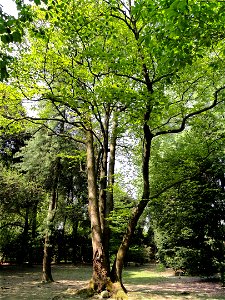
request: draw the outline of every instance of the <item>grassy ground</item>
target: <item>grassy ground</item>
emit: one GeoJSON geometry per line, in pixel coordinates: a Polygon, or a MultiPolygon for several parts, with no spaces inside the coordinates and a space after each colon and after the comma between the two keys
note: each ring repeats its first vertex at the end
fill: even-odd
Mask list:
{"type": "MultiPolygon", "coordinates": [[[[0,299],[7,300],[19,299],[20,300],[43,300],[76,299],[82,299],[75,296],[75,292],[79,289],[86,287],[91,277],[91,266],[53,265],[53,275],[55,282],[50,284],[41,284],[41,266],[36,266],[32,268],[11,266],[4,266],[0,272],[0,299]]],[[[197,300],[218,300],[225,299],[225,291],[218,282],[212,282],[196,277],[175,277],[172,270],[163,270],[154,265],[147,265],[142,267],[127,267],[124,271],[124,284],[128,290],[128,299],[147,300],[163,300],[167,299],[174,300],[182,300],[186,299],[197,300]]],[[[100,299],[96,296],[91,299],[100,299]]]]}

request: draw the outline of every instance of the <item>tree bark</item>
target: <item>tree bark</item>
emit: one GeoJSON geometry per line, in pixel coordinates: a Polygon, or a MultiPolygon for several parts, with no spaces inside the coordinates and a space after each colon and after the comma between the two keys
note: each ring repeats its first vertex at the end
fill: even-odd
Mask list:
{"type": "Polygon", "coordinates": [[[105,139],[102,151],[102,157],[100,161],[100,168],[99,193],[99,204],[100,216],[101,228],[102,232],[104,232],[105,222],[105,217],[106,203],[106,199],[107,179],[107,171],[108,151],[108,137],[106,137],[105,136],[104,141],[105,139]]]}
{"type": "Polygon", "coordinates": [[[87,160],[87,166],[88,188],[89,208],[89,212],[91,223],[92,238],[93,258],[93,269],[92,278],[90,283],[90,287],[96,291],[99,292],[105,289],[108,283],[108,272],[106,262],[106,258],[103,245],[102,238],[102,234],[100,218],[99,205],[98,201],[97,184],[95,168],[95,159],[93,141],[93,134],[91,130],[87,130],[86,135],[87,160]]]}
{"type": "Polygon", "coordinates": [[[102,232],[104,232],[105,222],[106,201],[106,197],[107,193],[106,191],[107,187],[107,173],[108,153],[109,133],[109,123],[110,105],[108,105],[105,114],[104,122],[100,121],[102,135],[103,137],[103,142],[101,151],[100,168],[99,192],[99,203],[100,219],[102,232]]]}
{"type": "Polygon", "coordinates": [[[56,159],[55,168],[53,176],[53,178],[52,195],[50,199],[47,218],[47,222],[45,235],[44,246],[43,267],[43,272],[42,281],[45,282],[52,282],[54,281],[52,276],[51,269],[52,252],[53,244],[52,246],[53,223],[56,211],[57,199],[57,194],[58,186],[60,171],[60,159],[58,156],[56,159]]]}

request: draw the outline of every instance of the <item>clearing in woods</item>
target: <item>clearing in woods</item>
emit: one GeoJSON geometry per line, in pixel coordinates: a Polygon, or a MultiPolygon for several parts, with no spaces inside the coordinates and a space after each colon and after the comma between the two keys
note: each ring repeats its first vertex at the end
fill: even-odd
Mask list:
{"type": "MultiPolygon", "coordinates": [[[[12,300],[16,299],[23,300],[38,300],[83,299],[75,295],[77,290],[86,287],[91,277],[92,266],[84,265],[75,266],[74,265],[61,265],[53,265],[53,277],[55,282],[48,284],[41,284],[41,266],[27,267],[9,266],[3,265],[0,270],[0,298],[4,300],[12,300]]],[[[128,291],[128,299],[145,300],[163,300],[167,299],[174,300],[182,300],[186,299],[197,300],[201,299],[204,300],[208,299],[213,300],[225,299],[225,290],[217,280],[210,280],[198,277],[178,276],[174,276],[174,272],[170,269],[161,269],[156,265],[151,264],[138,267],[130,266],[125,268],[124,273],[124,283],[128,291]]],[[[99,299],[98,295],[89,299],[99,299]]]]}

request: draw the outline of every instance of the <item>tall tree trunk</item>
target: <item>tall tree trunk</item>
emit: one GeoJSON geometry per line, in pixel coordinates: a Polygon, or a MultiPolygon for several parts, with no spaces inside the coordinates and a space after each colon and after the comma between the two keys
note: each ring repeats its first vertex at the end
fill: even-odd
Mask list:
{"type": "Polygon", "coordinates": [[[100,171],[99,190],[99,206],[100,216],[101,228],[102,232],[104,232],[105,222],[105,215],[106,205],[106,201],[107,177],[107,170],[108,150],[108,139],[107,137],[103,138],[105,139],[102,151],[102,157],[100,161],[100,171]]]}
{"type": "Polygon", "coordinates": [[[115,112],[113,117],[112,132],[111,131],[110,147],[109,145],[110,153],[108,171],[108,188],[106,201],[105,216],[105,225],[103,233],[104,248],[106,253],[107,262],[107,266],[110,271],[109,247],[110,235],[111,234],[109,217],[111,212],[113,211],[114,205],[113,192],[115,177],[115,160],[116,148],[117,134],[118,120],[117,113],[115,112]]]}
{"type": "Polygon", "coordinates": [[[102,239],[102,234],[100,218],[98,198],[97,195],[97,184],[95,168],[95,159],[93,141],[93,134],[91,130],[87,130],[86,135],[87,160],[87,166],[88,188],[89,208],[89,212],[91,223],[92,238],[93,258],[93,270],[92,279],[90,283],[90,287],[99,292],[105,289],[107,285],[108,281],[108,272],[106,264],[106,259],[102,239]]]}
{"type": "Polygon", "coordinates": [[[142,173],[143,179],[143,190],[142,199],[132,213],[127,229],[117,253],[111,272],[111,280],[114,282],[119,282],[125,291],[122,281],[122,273],[124,261],[125,256],[129,248],[131,241],[133,235],[138,221],[148,203],[150,194],[149,177],[149,168],[150,154],[151,144],[153,136],[152,136],[148,122],[150,114],[148,108],[144,118],[144,123],[143,130],[144,134],[143,149],[142,173]]]}
{"type": "Polygon", "coordinates": [[[43,272],[42,281],[45,282],[54,282],[51,271],[52,249],[53,248],[52,241],[53,227],[54,227],[53,223],[56,211],[57,199],[57,194],[58,186],[60,171],[60,158],[58,157],[57,156],[56,160],[54,172],[53,177],[52,195],[50,199],[48,211],[46,228],[44,246],[43,267],[43,272]]]}
{"type": "Polygon", "coordinates": [[[101,229],[103,236],[103,245],[106,259],[107,273],[110,273],[109,250],[106,246],[109,242],[109,237],[106,233],[107,219],[106,221],[107,213],[107,182],[108,172],[107,168],[108,163],[109,133],[109,128],[110,108],[110,104],[108,104],[106,108],[104,122],[101,122],[101,129],[103,137],[102,154],[102,156],[100,162],[100,171],[99,192],[99,207],[100,215],[101,229]]]}

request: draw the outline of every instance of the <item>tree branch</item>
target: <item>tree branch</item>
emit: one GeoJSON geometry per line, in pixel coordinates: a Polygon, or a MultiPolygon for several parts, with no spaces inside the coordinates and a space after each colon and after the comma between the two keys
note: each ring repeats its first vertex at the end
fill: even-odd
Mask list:
{"type": "Polygon", "coordinates": [[[175,72],[170,72],[172,73],[165,74],[153,80],[152,79],[152,84],[156,83],[160,81],[164,78],[166,78],[170,76],[173,76],[177,73],[175,72]]]}
{"type": "Polygon", "coordinates": [[[135,81],[139,82],[146,85],[146,81],[139,78],[137,78],[133,76],[125,74],[121,74],[116,72],[113,73],[117,76],[123,77],[134,80],[135,81]]]}
{"type": "MultiPolygon", "coordinates": [[[[158,192],[149,197],[150,198],[145,200],[145,201],[149,201],[160,196],[162,194],[167,191],[171,188],[177,185],[179,185],[184,182],[193,178],[193,175],[192,177],[188,177],[177,181],[172,183],[164,188],[158,192]]],[[[143,199],[142,201],[144,201],[143,199]]]]}
{"type": "Polygon", "coordinates": [[[214,100],[211,105],[208,106],[191,113],[187,114],[183,119],[179,128],[162,131],[158,132],[155,135],[154,133],[154,137],[161,135],[172,133],[177,133],[181,132],[185,129],[187,121],[191,118],[202,113],[207,111],[213,108],[223,101],[218,101],[218,94],[225,89],[225,86],[223,86],[221,87],[215,91],[214,96],[214,100]]]}

